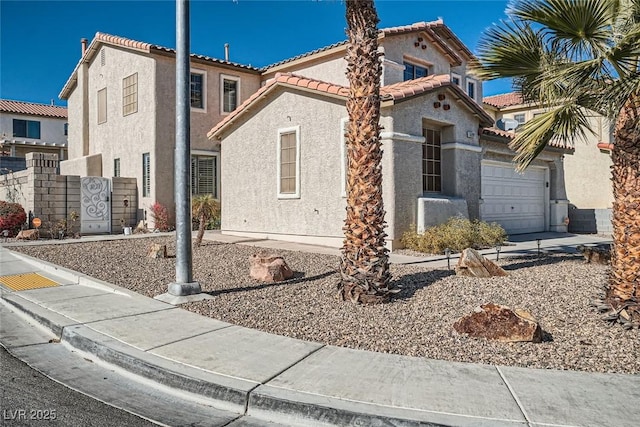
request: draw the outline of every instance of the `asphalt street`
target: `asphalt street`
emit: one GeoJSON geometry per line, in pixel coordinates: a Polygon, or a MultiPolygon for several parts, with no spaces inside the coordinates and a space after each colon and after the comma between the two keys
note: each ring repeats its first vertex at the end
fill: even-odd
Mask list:
{"type": "Polygon", "coordinates": [[[50,426],[79,427],[92,426],[99,427],[130,426],[134,427],[155,426],[155,424],[124,411],[113,407],[75,391],[50,379],[9,354],[4,348],[0,347],[0,426],[14,427],[21,426],[50,426]]]}

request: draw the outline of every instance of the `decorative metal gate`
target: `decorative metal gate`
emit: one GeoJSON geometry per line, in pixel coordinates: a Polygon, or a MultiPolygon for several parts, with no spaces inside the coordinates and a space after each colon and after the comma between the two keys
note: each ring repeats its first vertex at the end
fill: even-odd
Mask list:
{"type": "Polygon", "coordinates": [[[107,233],[111,233],[111,207],[110,198],[111,192],[109,179],[101,177],[82,177],[81,182],[81,233],[86,234],[107,233]]]}

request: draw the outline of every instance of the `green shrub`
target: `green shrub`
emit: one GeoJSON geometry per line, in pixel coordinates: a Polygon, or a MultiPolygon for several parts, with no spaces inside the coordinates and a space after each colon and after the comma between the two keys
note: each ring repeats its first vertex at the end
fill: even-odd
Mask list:
{"type": "Polygon", "coordinates": [[[11,236],[15,235],[26,221],[26,215],[25,211],[21,205],[17,203],[13,203],[4,201],[0,201],[0,232],[8,229],[11,236]]]}
{"type": "Polygon", "coordinates": [[[437,254],[442,254],[447,247],[454,252],[459,252],[466,248],[470,247],[476,249],[491,247],[503,242],[506,238],[506,232],[498,223],[488,223],[477,220],[471,221],[465,218],[459,217],[453,217],[443,224],[428,228],[423,234],[418,234],[414,226],[408,231],[403,234],[401,241],[404,246],[410,249],[424,253],[437,254]]]}

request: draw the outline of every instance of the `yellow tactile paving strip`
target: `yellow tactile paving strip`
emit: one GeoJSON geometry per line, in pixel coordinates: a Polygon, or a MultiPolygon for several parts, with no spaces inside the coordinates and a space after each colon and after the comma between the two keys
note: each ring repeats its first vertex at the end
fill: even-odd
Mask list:
{"type": "Polygon", "coordinates": [[[43,288],[59,286],[59,284],[36,273],[26,273],[24,274],[6,276],[0,276],[0,282],[15,291],[29,290],[43,288]]]}

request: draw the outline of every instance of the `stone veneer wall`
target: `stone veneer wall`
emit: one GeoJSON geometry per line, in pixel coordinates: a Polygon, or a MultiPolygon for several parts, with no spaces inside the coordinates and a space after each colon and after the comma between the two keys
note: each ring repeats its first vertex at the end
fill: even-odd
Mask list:
{"type": "MultiPolygon", "coordinates": [[[[71,219],[71,212],[81,213],[81,177],[76,175],[58,175],[59,162],[57,154],[39,153],[27,153],[26,158],[26,170],[0,176],[0,199],[13,202],[20,203],[28,214],[41,219],[42,223],[40,228],[44,231],[51,229],[57,222],[66,219],[71,232],[80,232],[80,218],[74,223],[71,219]]],[[[112,182],[112,193],[110,198],[112,205],[112,233],[122,233],[121,218],[130,226],[136,227],[138,211],[137,196],[137,186],[135,178],[113,177],[112,182]],[[129,201],[129,207],[125,209],[123,202],[125,196],[129,201]]]]}

